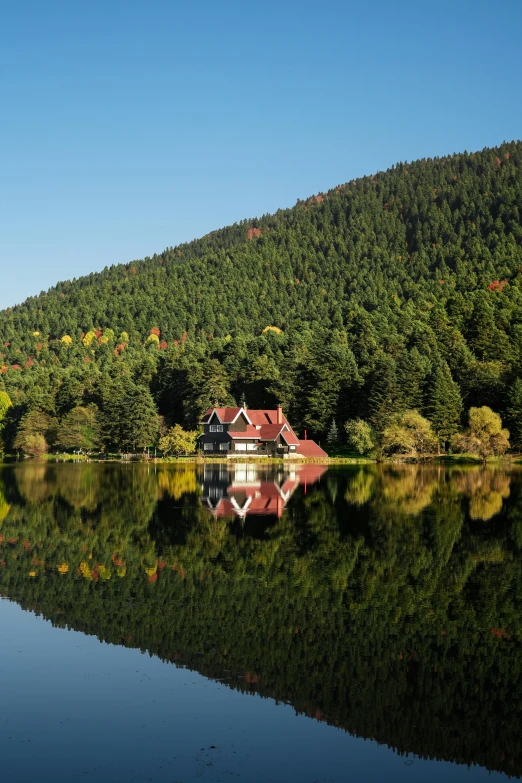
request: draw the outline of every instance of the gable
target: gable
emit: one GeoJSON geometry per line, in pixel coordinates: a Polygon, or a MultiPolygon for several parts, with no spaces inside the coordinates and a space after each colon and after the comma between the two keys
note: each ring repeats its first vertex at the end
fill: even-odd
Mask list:
{"type": "Polygon", "coordinates": [[[245,414],[244,410],[241,410],[240,414],[237,417],[234,423],[237,423],[237,421],[241,420],[243,421],[245,425],[250,425],[251,423],[249,419],[245,414]]]}

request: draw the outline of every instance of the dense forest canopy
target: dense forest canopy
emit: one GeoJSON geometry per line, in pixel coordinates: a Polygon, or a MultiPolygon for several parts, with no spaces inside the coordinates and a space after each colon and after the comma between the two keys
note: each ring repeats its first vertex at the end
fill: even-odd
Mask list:
{"type": "Polygon", "coordinates": [[[180,467],[112,464],[54,465],[28,462],[0,470],[0,589],[2,594],[51,620],[57,626],[74,628],[109,642],[142,649],[171,662],[189,666],[232,687],[291,703],[297,710],[361,736],[373,738],[398,750],[522,775],[520,738],[522,663],[522,474],[520,470],[465,469],[447,470],[438,466],[353,467],[328,471],[315,485],[296,489],[281,517],[214,518],[200,502],[202,476],[193,464],[180,467]]]}
{"type": "Polygon", "coordinates": [[[455,411],[486,405],[503,415],[516,446],[522,442],[522,322],[522,142],[507,142],[495,149],[399,164],[387,171],[355,180],[296,204],[293,208],[236,224],[148,258],[60,284],[0,314],[0,383],[14,404],[9,416],[16,422],[33,408],[59,419],[78,406],[104,406],[104,390],[124,378],[152,396],[155,407],[170,423],[193,427],[208,404],[246,401],[252,407],[271,407],[281,401],[295,428],[323,438],[334,421],[340,429],[348,418],[382,422],[382,414],[414,409],[429,417],[437,403],[432,394],[437,381],[439,398],[460,395],[455,411]]]}

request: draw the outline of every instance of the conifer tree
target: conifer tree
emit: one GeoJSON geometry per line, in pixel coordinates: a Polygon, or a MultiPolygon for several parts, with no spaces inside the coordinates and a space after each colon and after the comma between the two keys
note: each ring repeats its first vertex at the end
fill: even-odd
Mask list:
{"type": "Polygon", "coordinates": [[[122,451],[134,451],[145,448],[153,443],[159,432],[159,421],[155,405],[149,390],[145,387],[136,385],[129,376],[114,380],[104,391],[102,426],[102,436],[107,447],[115,447],[122,451]]]}
{"type": "Polygon", "coordinates": [[[509,420],[510,430],[512,437],[513,444],[518,448],[522,447],[522,378],[517,378],[508,391],[508,404],[507,411],[509,420]]]}
{"type": "Polygon", "coordinates": [[[387,423],[392,416],[404,409],[403,396],[398,382],[395,362],[392,357],[382,354],[377,361],[371,380],[371,390],[369,400],[369,420],[376,433],[382,433],[387,423]]]}
{"type": "Polygon", "coordinates": [[[345,344],[330,343],[325,346],[316,347],[310,359],[310,364],[305,370],[302,382],[307,389],[306,404],[306,413],[304,417],[304,424],[317,434],[328,433],[328,427],[333,413],[343,419],[347,417],[344,402],[346,397],[359,381],[357,365],[352,350],[345,344]]]}
{"type": "Polygon", "coordinates": [[[426,356],[422,356],[418,348],[415,347],[411,350],[403,353],[399,358],[397,365],[397,372],[398,376],[401,380],[405,408],[421,411],[424,406],[424,387],[426,378],[430,371],[430,363],[426,356]]]}
{"type": "Polygon", "coordinates": [[[443,361],[436,368],[433,375],[432,385],[429,403],[429,417],[433,428],[444,451],[447,445],[458,431],[463,411],[463,404],[458,384],[452,379],[451,372],[447,363],[443,361]]]}
{"type": "Polygon", "coordinates": [[[337,424],[333,418],[327,435],[327,442],[329,446],[335,446],[338,441],[338,431],[337,424]]]}

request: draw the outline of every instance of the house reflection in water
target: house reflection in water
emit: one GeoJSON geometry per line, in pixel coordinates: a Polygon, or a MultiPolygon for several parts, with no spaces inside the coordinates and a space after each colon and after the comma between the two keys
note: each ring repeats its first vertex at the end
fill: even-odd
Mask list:
{"type": "Polygon", "coordinates": [[[327,470],[327,466],[312,464],[286,465],[279,470],[251,463],[247,464],[234,464],[205,465],[202,477],[202,501],[214,517],[235,517],[244,518],[250,515],[268,515],[280,518],[291,496],[299,485],[307,486],[318,481],[327,470]]]}

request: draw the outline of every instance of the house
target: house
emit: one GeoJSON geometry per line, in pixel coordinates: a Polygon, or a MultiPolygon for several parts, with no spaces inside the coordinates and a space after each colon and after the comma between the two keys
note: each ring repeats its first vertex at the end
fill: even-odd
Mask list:
{"type": "Polygon", "coordinates": [[[199,445],[204,454],[218,454],[229,456],[245,456],[268,457],[272,456],[295,457],[327,457],[326,452],[313,441],[298,439],[279,406],[274,410],[264,409],[260,410],[248,409],[243,407],[211,408],[204,415],[200,423],[205,431],[199,437],[199,445]]]}

